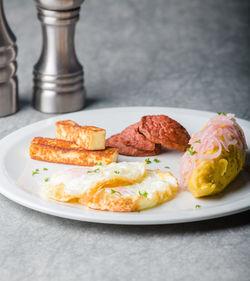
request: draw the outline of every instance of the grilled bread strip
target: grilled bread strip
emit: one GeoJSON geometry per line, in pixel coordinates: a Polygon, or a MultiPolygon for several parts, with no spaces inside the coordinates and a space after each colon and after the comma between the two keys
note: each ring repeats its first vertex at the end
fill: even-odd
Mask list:
{"type": "Polygon", "coordinates": [[[107,165],[112,162],[116,162],[118,158],[118,150],[115,148],[108,148],[104,150],[96,151],[88,151],[79,146],[72,142],[68,141],[61,140],[48,138],[37,137],[32,140],[30,147],[30,157],[33,159],[50,162],[57,163],[76,165],[87,166],[93,166],[101,162],[103,165],[107,165]]]}
{"type": "Polygon", "coordinates": [[[59,139],[70,141],[75,143],[81,147],[87,150],[101,150],[105,149],[105,141],[106,131],[103,129],[93,126],[81,126],[74,122],[70,120],[64,120],[66,121],[62,121],[56,122],[56,138],[59,139]]]}

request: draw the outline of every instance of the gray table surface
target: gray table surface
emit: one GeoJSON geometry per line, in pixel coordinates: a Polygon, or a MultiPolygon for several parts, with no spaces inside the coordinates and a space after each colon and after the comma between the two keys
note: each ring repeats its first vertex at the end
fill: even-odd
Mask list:
{"type": "MultiPolygon", "coordinates": [[[[232,112],[239,117],[250,120],[250,64],[249,1],[223,0],[153,0],[108,0],[104,1],[92,0],[83,4],[76,34],[76,43],[79,60],[84,64],[86,83],[88,94],[86,110],[109,107],[138,105],[153,106],[172,106],[204,110],[232,112]]],[[[250,280],[250,211],[228,217],[201,222],[158,226],[128,226],[108,225],[80,222],[54,217],[30,210],[0,196],[0,280],[181,280],[250,280]]],[[[39,57],[41,46],[41,33],[33,1],[21,0],[5,1],[5,9],[8,20],[18,40],[18,72],[20,92],[20,110],[16,114],[0,119],[0,137],[4,137],[11,132],[23,126],[52,116],[35,111],[31,106],[32,76],[32,67],[39,57]]]]}

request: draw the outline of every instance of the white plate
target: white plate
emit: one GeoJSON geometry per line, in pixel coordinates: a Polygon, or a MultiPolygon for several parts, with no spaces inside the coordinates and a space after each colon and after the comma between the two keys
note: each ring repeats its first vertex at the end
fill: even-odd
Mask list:
{"type": "MultiPolygon", "coordinates": [[[[105,128],[108,136],[119,132],[128,125],[137,122],[142,115],[164,114],[169,116],[181,123],[191,134],[199,131],[214,113],[174,108],[152,107],[124,107],[85,111],[63,115],[38,122],[20,129],[4,138],[0,142],[0,192],[10,199],[29,208],[48,214],[71,219],[93,222],[120,224],[161,224],[187,222],[209,219],[228,215],[246,210],[250,208],[250,175],[243,171],[231,185],[223,192],[220,195],[204,199],[196,199],[188,192],[180,192],[175,199],[169,202],[152,209],[146,210],[139,213],[116,213],[92,210],[78,205],[59,203],[55,201],[45,200],[39,196],[41,186],[45,179],[55,172],[70,167],[67,165],[62,165],[33,160],[29,159],[29,144],[32,139],[37,136],[48,137],[54,137],[55,133],[55,122],[59,120],[71,119],[81,124],[93,125],[105,128]],[[41,172],[37,175],[32,176],[32,173],[36,168],[41,172]],[[198,203],[201,207],[197,209],[195,207],[198,203]],[[44,166],[48,171],[43,170],[44,166]]],[[[183,153],[170,151],[157,156],[161,163],[151,163],[149,168],[159,168],[164,169],[164,166],[169,166],[174,175],[178,177],[179,169],[179,162],[183,153]]],[[[250,122],[238,119],[239,124],[242,126],[248,141],[250,140],[250,122]]],[[[119,156],[119,161],[144,161],[145,157],[133,157],[119,156]]]]}

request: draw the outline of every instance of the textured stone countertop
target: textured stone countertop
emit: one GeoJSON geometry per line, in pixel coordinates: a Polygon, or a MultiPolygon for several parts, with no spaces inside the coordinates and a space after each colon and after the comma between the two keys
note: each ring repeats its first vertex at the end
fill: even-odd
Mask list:
{"type": "MultiPolygon", "coordinates": [[[[86,84],[88,94],[86,110],[99,108],[134,105],[180,107],[203,110],[233,112],[238,117],[250,120],[250,64],[249,1],[223,0],[153,0],[108,0],[104,1],[92,0],[82,4],[81,17],[77,25],[76,40],[76,47],[79,60],[84,64],[86,84]]],[[[74,221],[46,215],[23,207],[0,195],[0,280],[82,280],[86,281],[101,280],[161,280],[236,280],[245,281],[250,280],[250,212],[202,222],[155,226],[129,226],[107,225],[74,221]]],[[[20,110],[16,114],[0,119],[0,134],[1,138],[23,126],[52,116],[35,111],[31,106],[32,74],[32,66],[38,59],[41,48],[41,33],[34,2],[25,0],[5,1],[5,11],[10,25],[18,39],[18,73],[20,93],[20,110]]]]}

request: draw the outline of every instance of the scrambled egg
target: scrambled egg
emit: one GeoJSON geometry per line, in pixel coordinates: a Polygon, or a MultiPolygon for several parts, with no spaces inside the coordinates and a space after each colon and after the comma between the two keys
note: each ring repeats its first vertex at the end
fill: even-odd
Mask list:
{"type": "MultiPolygon", "coordinates": [[[[198,165],[193,171],[188,180],[188,186],[191,192],[194,197],[201,197],[216,194],[220,192],[232,181],[233,181],[242,169],[245,162],[245,158],[246,154],[245,150],[239,150],[236,146],[230,145],[229,148],[229,152],[222,148],[222,152],[217,158],[210,160],[202,160],[198,165]]],[[[216,151],[210,151],[208,154],[214,153],[216,151]]]]}

